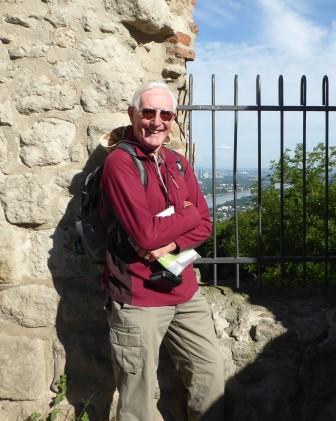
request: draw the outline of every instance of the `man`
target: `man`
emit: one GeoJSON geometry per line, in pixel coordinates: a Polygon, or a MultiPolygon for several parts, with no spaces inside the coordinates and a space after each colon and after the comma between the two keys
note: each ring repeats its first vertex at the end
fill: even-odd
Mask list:
{"type": "Polygon", "coordinates": [[[105,273],[105,286],[111,298],[107,307],[108,319],[111,330],[111,342],[116,383],[119,393],[117,416],[118,421],[151,421],[160,346],[163,341],[188,392],[187,417],[189,421],[200,420],[202,416],[224,392],[223,360],[218,349],[212,321],[206,301],[199,291],[197,281],[191,264],[182,272],[180,285],[174,286],[163,280],[154,281],[149,278],[158,270],[157,259],[169,252],[177,252],[196,247],[208,238],[211,232],[211,224],[207,206],[191,167],[184,157],[164,147],[163,144],[169,134],[176,111],[176,99],[164,83],[153,82],[141,86],[135,93],[128,112],[132,125],[124,137],[134,145],[135,154],[144,162],[147,174],[147,187],[141,182],[139,171],[130,153],[121,149],[111,152],[105,161],[101,187],[106,211],[111,208],[121,225],[123,234],[111,232],[112,242],[118,240],[118,250],[108,249],[105,273]],[[170,206],[174,206],[174,214],[162,218],[156,215],[170,206]]]}

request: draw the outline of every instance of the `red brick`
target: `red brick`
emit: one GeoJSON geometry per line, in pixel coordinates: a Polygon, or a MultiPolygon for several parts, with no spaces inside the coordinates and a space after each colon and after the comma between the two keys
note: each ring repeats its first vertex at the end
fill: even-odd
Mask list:
{"type": "Polygon", "coordinates": [[[195,54],[194,50],[176,46],[172,47],[167,47],[166,52],[167,50],[167,54],[173,55],[178,58],[181,58],[187,61],[193,61],[195,58],[195,54]]]}
{"type": "Polygon", "coordinates": [[[179,43],[189,46],[191,43],[191,38],[190,36],[186,34],[181,32],[177,32],[176,34],[167,38],[166,41],[174,44],[179,43]]]}

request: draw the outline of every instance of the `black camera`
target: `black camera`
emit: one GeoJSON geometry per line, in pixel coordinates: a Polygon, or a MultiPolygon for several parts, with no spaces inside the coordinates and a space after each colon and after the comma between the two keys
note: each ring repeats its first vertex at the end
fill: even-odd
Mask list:
{"type": "Polygon", "coordinates": [[[155,272],[151,275],[150,280],[157,287],[161,289],[170,290],[177,286],[181,284],[182,280],[180,276],[175,275],[169,271],[165,270],[162,270],[155,272]]]}

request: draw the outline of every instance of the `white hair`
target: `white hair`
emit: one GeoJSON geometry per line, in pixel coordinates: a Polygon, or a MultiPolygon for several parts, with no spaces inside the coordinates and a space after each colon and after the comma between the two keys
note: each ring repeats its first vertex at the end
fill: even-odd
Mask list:
{"type": "Polygon", "coordinates": [[[172,100],[173,105],[173,109],[172,111],[176,112],[177,102],[176,98],[173,93],[164,82],[160,82],[154,81],[152,82],[148,82],[141,85],[135,92],[132,99],[131,105],[137,109],[138,111],[140,106],[140,101],[142,93],[143,93],[149,90],[156,89],[161,89],[167,91],[170,96],[172,100]]]}

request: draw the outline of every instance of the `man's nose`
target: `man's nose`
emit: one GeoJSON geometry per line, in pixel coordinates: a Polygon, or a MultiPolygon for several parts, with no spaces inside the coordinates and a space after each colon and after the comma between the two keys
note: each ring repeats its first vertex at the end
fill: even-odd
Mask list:
{"type": "Polygon", "coordinates": [[[153,120],[153,124],[156,126],[159,126],[161,123],[160,110],[156,110],[155,116],[153,120]]]}

